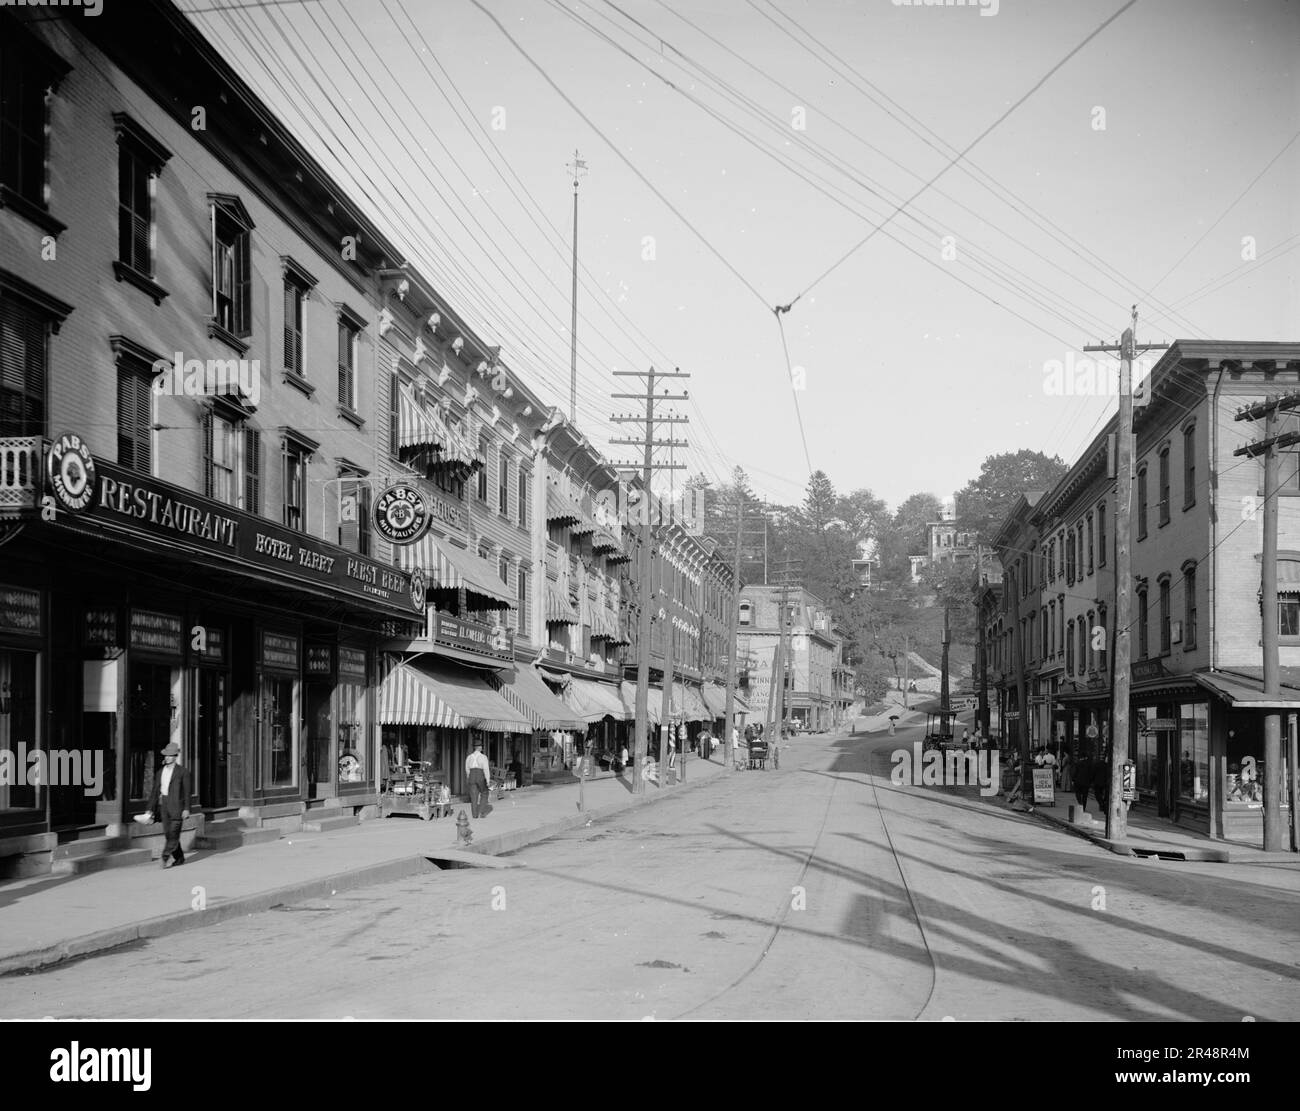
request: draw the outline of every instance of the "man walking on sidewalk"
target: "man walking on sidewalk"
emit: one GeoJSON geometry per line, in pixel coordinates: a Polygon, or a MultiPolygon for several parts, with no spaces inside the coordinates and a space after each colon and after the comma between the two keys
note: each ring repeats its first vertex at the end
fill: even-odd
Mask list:
{"type": "Polygon", "coordinates": [[[148,817],[162,822],[165,837],[160,866],[165,869],[184,863],[185,857],[180,845],[180,838],[184,819],[190,817],[187,807],[190,791],[188,771],[176,762],[181,748],[175,743],[169,743],[162,751],[164,765],[159,775],[155,779],[148,807],[148,817]]]}
{"type": "Polygon", "coordinates": [[[479,818],[485,814],[490,771],[490,765],[482,750],[482,741],[475,741],[473,753],[466,759],[466,771],[473,818],[479,818]]]}

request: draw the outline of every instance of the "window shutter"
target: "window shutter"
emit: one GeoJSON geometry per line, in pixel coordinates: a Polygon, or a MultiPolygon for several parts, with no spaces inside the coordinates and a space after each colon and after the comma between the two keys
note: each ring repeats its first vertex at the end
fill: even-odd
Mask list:
{"type": "Polygon", "coordinates": [[[219,275],[218,263],[219,253],[217,233],[217,209],[215,203],[210,205],[211,261],[211,282],[212,288],[211,313],[214,320],[219,320],[218,309],[218,297],[219,275]]]}
{"type": "Polygon", "coordinates": [[[350,408],[353,407],[350,366],[351,331],[340,321],[338,328],[338,391],[339,403],[350,408]]]}
{"type": "Polygon", "coordinates": [[[250,250],[250,233],[246,230],[241,230],[236,241],[237,285],[235,293],[235,307],[236,333],[242,336],[251,333],[250,250]]]}
{"type": "Polygon", "coordinates": [[[151,472],[151,427],[152,421],[151,382],[142,366],[132,364],[120,367],[118,378],[118,462],[121,466],[147,474],[151,472]]]}
{"type": "Polygon", "coordinates": [[[297,357],[298,351],[298,340],[296,328],[296,288],[286,280],[284,287],[284,365],[286,370],[296,373],[300,373],[300,365],[297,357]]]}
{"type": "Polygon", "coordinates": [[[118,422],[117,443],[117,461],[120,466],[130,469],[135,469],[135,429],[134,425],[135,411],[134,384],[132,376],[123,368],[119,368],[117,387],[117,418],[118,422]]]}
{"type": "Polygon", "coordinates": [[[213,497],[213,424],[214,418],[212,413],[209,409],[203,413],[202,420],[203,454],[204,496],[209,498],[213,497]]]}
{"type": "Polygon", "coordinates": [[[246,428],[244,432],[245,438],[245,503],[244,508],[246,512],[256,515],[261,514],[260,481],[262,468],[261,445],[259,433],[254,428],[246,428]]]}

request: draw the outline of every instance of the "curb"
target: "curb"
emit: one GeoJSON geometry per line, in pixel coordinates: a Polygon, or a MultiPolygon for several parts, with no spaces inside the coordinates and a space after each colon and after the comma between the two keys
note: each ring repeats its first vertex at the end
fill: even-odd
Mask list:
{"type": "Polygon", "coordinates": [[[1112,840],[1092,830],[1078,826],[1058,817],[1035,810],[1032,815],[1049,824],[1078,835],[1118,855],[1139,858],[1156,857],[1163,859],[1203,862],[1231,863],[1230,851],[1225,849],[1193,847],[1182,847],[1158,844],[1141,844],[1126,840],[1112,840]]]}
{"type": "MultiPolygon", "coordinates": [[[[630,794],[628,802],[577,812],[573,817],[554,820],[539,826],[504,833],[464,848],[453,843],[444,849],[425,849],[406,857],[240,897],[201,909],[180,912],[69,939],[48,947],[0,958],[0,977],[38,971],[148,939],[158,938],[263,912],[286,902],[328,897],[335,893],[406,878],[412,875],[439,871],[434,859],[452,859],[446,854],[455,851],[492,857],[505,854],[563,833],[679,794],[676,789],[666,796],[659,791],[639,797],[630,794]]],[[[697,778],[674,786],[684,790],[709,781],[697,778]]],[[[726,774],[725,765],[718,774],[726,774]]]]}

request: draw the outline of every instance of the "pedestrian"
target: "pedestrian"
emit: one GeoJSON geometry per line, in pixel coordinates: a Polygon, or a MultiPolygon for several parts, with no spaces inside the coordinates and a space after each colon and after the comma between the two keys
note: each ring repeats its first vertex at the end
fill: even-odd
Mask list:
{"type": "Polygon", "coordinates": [[[1099,759],[1094,762],[1091,778],[1092,791],[1097,800],[1102,815],[1107,814],[1108,799],[1110,784],[1110,768],[1108,759],[1099,759]]]}
{"type": "Polygon", "coordinates": [[[190,794],[190,780],[188,770],[176,762],[180,751],[179,744],[170,743],[162,749],[163,766],[153,785],[146,815],[147,824],[157,819],[162,823],[165,841],[161,856],[161,867],[165,869],[185,863],[185,856],[179,843],[184,820],[189,817],[188,802],[190,794]]]}
{"type": "Polygon", "coordinates": [[[1084,749],[1071,770],[1074,796],[1078,805],[1082,810],[1086,811],[1088,794],[1091,788],[1093,771],[1093,759],[1090,753],[1084,749]]]}
{"type": "Polygon", "coordinates": [[[483,746],[482,741],[475,741],[471,755],[466,760],[465,765],[473,819],[485,816],[487,807],[487,795],[490,779],[490,765],[482,750],[483,746]]]}
{"type": "Polygon", "coordinates": [[[619,759],[619,764],[618,771],[620,776],[628,766],[630,755],[626,743],[624,743],[621,748],[619,759]]]}
{"type": "Polygon", "coordinates": [[[1072,779],[1073,763],[1070,752],[1067,749],[1062,752],[1059,775],[1060,786],[1063,792],[1070,793],[1072,789],[1072,779]]]}
{"type": "Polygon", "coordinates": [[[889,735],[894,737],[897,718],[892,715],[889,719],[889,735]]]}
{"type": "Polygon", "coordinates": [[[699,753],[702,759],[709,760],[712,746],[711,733],[706,726],[699,735],[698,740],[699,753]]]}

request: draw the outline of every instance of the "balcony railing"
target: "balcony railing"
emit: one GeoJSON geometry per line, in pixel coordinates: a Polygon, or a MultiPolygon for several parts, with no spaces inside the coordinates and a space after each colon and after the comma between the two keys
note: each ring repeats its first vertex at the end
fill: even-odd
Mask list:
{"type": "Polygon", "coordinates": [[[39,437],[0,438],[0,517],[16,516],[36,508],[41,485],[40,475],[42,450],[42,441],[39,437]]]}

